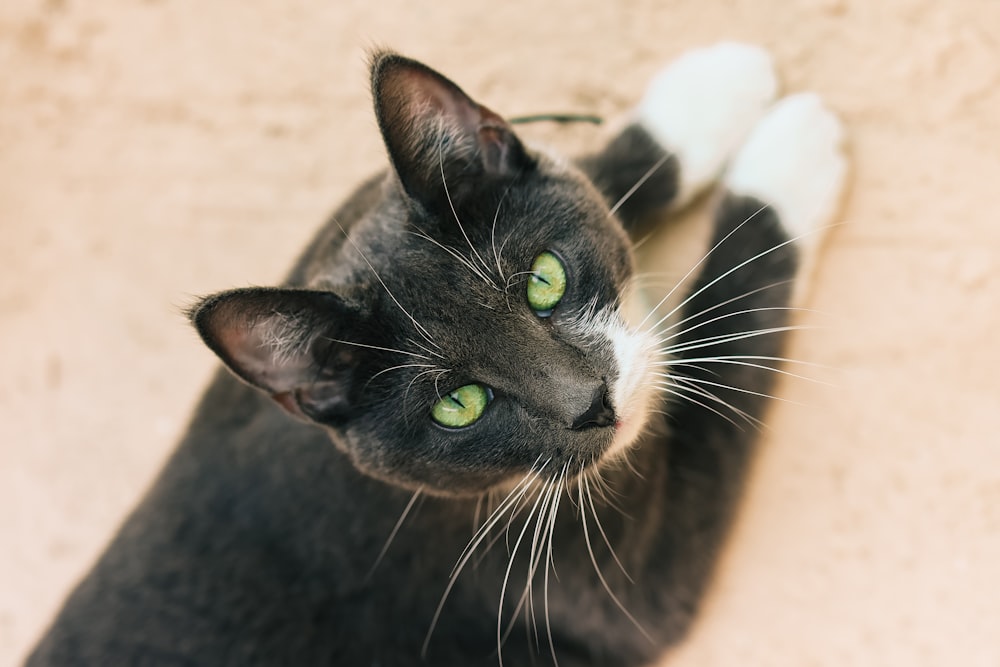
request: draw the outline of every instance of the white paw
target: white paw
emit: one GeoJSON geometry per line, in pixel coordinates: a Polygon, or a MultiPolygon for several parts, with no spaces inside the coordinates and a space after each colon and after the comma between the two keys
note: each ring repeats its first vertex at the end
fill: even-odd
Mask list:
{"type": "Polygon", "coordinates": [[[677,157],[680,169],[679,191],[674,206],[681,206],[719,177],[724,166],[775,98],[778,85],[771,58],[767,52],[757,46],[726,42],[714,46],[689,51],[663,69],[651,82],[637,110],[639,121],[662,146],[677,157]]]}
{"type": "Polygon", "coordinates": [[[728,189],[736,194],[752,196],[774,208],[791,238],[809,234],[802,242],[807,245],[814,245],[821,233],[808,234],[829,224],[836,213],[846,180],[847,163],[843,152],[844,132],[839,119],[825,108],[817,94],[806,93],[789,96],[779,101],[759,122],[733,161],[724,180],[728,189]]]}

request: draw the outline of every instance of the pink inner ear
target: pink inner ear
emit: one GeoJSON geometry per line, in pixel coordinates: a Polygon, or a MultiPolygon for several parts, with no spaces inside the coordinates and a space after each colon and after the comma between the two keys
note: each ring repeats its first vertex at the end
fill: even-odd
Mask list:
{"type": "MultiPolygon", "coordinates": [[[[510,148],[512,144],[510,140],[509,131],[506,125],[500,126],[491,124],[480,126],[478,133],[478,140],[482,156],[482,161],[485,169],[492,173],[501,173],[510,160],[510,148]]],[[[484,107],[480,107],[485,111],[494,116],[496,115],[484,107]]]]}
{"type": "Polygon", "coordinates": [[[373,65],[373,85],[378,121],[395,170],[405,190],[411,198],[431,208],[441,205],[446,195],[454,200],[478,185],[477,175],[504,176],[511,175],[528,165],[527,156],[509,124],[492,110],[475,102],[450,80],[417,62],[390,54],[378,58],[373,65]],[[441,170],[451,192],[443,193],[441,170]]]}
{"type": "Polygon", "coordinates": [[[286,392],[292,390],[300,383],[303,360],[300,354],[289,354],[278,349],[267,340],[270,324],[265,321],[259,320],[251,324],[241,320],[226,322],[216,330],[215,335],[220,346],[223,358],[231,368],[247,381],[272,393],[286,392]]]}
{"type": "Polygon", "coordinates": [[[226,323],[216,328],[214,334],[222,349],[229,357],[243,356],[238,353],[245,348],[251,331],[241,323],[226,323]]]}
{"type": "Polygon", "coordinates": [[[475,102],[456,86],[432,73],[414,69],[401,73],[407,98],[418,124],[422,122],[433,122],[434,117],[443,117],[450,124],[456,123],[467,136],[478,145],[484,168],[491,173],[501,173],[509,162],[513,135],[512,129],[502,117],[487,107],[475,102]]]}
{"type": "MultiPolygon", "coordinates": [[[[465,131],[474,132],[484,119],[479,106],[462,91],[458,87],[433,73],[414,68],[407,68],[392,74],[400,79],[397,83],[405,100],[403,104],[418,123],[431,121],[435,118],[442,116],[452,122],[457,122],[465,131]]],[[[497,116],[490,111],[491,116],[497,116]]]]}
{"type": "Polygon", "coordinates": [[[293,416],[304,420],[308,420],[301,407],[295,397],[293,392],[281,392],[272,394],[271,398],[288,413],[293,416]]]}
{"type": "Polygon", "coordinates": [[[237,320],[224,322],[216,329],[215,336],[228,362],[240,368],[254,368],[259,366],[264,356],[261,352],[262,342],[252,326],[248,326],[244,321],[237,320]]]}

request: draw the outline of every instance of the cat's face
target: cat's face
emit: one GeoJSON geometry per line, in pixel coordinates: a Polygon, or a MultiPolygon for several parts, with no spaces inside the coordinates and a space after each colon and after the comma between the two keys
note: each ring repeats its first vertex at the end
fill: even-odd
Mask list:
{"type": "Polygon", "coordinates": [[[374,59],[373,86],[377,117],[394,167],[379,201],[359,219],[345,223],[346,239],[311,254],[305,290],[235,290],[206,299],[193,315],[205,340],[239,376],[266,391],[291,412],[325,426],[361,470],[397,484],[441,494],[471,495],[521,478],[532,469],[543,475],[571,474],[621,453],[642,431],[651,400],[651,340],[626,325],[633,265],[629,241],[595,188],[574,167],[522,145],[508,124],[441,76],[416,63],[391,55],[374,59]]]}

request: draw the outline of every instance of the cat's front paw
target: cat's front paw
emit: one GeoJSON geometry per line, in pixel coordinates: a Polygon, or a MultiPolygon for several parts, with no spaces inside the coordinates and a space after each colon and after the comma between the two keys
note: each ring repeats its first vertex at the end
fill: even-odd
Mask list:
{"type": "Polygon", "coordinates": [[[778,82],[770,55],[758,46],[726,42],[709,47],[689,51],[667,66],[653,78],[637,110],[639,122],[665,149],[676,157],[679,167],[679,188],[673,207],[682,206],[719,177],[724,167],[775,98],[778,90],[778,82]]]}
{"type": "Polygon", "coordinates": [[[725,186],[735,194],[752,196],[773,207],[790,236],[795,237],[813,232],[829,224],[838,207],[846,181],[847,163],[844,153],[844,131],[839,119],[824,106],[819,96],[811,93],[801,93],[781,99],[758,123],[733,161],[725,178],[725,186]]]}
{"type": "Polygon", "coordinates": [[[843,126],[837,116],[827,109],[815,93],[801,93],[784,98],[774,105],[753,129],[745,143],[733,160],[724,179],[725,186],[732,194],[751,196],[772,208],[789,238],[794,239],[803,265],[799,278],[800,289],[809,279],[808,273],[817,247],[837,212],[846,185],[847,161],[844,150],[845,140],[843,126]]]}

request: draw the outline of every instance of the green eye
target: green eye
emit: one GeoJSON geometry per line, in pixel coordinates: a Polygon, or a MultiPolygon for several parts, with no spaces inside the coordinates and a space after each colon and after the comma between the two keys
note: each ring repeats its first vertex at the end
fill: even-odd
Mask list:
{"type": "Polygon", "coordinates": [[[440,425],[451,428],[461,428],[472,424],[480,418],[492,397],[490,390],[480,384],[470,384],[458,388],[437,402],[432,409],[432,417],[440,425]]]}
{"type": "Polygon", "coordinates": [[[559,258],[553,253],[546,251],[537,256],[531,268],[532,275],[529,279],[527,289],[527,296],[530,307],[541,317],[548,317],[564,295],[567,283],[565,269],[559,258]]]}

